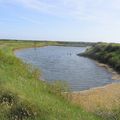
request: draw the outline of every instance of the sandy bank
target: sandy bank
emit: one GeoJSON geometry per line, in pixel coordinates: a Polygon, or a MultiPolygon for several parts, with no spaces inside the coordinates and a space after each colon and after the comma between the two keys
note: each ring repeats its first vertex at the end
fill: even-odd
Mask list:
{"type": "Polygon", "coordinates": [[[106,68],[112,75],[112,79],[115,80],[120,80],[120,74],[118,73],[114,70],[113,71],[113,67],[112,69],[109,65],[97,62],[96,63],[98,66],[106,68]]]}

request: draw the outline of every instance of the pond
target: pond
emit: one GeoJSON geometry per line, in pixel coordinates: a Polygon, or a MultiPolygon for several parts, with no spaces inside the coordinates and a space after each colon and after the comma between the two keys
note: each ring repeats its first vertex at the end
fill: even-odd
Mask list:
{"type": "Polygon", "coordinates": [[[68,84],[69,88],[70,86],[71,91],[77,91],[86,90],[91,88],[105,85],[113,82],[111,73],[110,73],[104,68],[97,65],[95,61],[85,57],[77,56],[78,53],[81,53],[85,51],[87,49],[84,47],[72,47],[54,46],[45,46],[47,47],[35,48],[29,48],[20,50],[15,52],[16,56],[28,63],[31,63],[39,68],[42,72],[42,79],[43,79],[49,82],[53,82],[57,80],[59,80],[63,81],[68,84]]]}

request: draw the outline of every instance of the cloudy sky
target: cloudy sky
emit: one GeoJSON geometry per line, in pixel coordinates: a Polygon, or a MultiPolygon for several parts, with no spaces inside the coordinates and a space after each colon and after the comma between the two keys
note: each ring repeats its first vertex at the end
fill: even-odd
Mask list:
{"type": "Polygon", "coordinates": [[[85,41],[97,41],[116,42],[120,42],[120,0],[0,0],[0,38],[6,38],[23,39],[50,40],[54,40],[85,41]]]}

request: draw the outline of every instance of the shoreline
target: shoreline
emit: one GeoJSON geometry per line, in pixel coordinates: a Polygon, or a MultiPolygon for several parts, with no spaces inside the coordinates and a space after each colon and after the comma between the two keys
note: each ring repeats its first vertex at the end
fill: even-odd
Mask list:
{"type": "Polygon", "coordinates": [[[108,65],[103,63],[101,63],[97,61],[96,60],[96,64],[101,67],[105,68],[106,70],[112,74],[112,80],[120,80],[120,74],[117,72],[112,68],[108,65]]]}
{"type": "Polygon", "coordinates": [[[32,48],[36,48],[45,47],[49,45],[45,45],[43,46],[38,46],[34,47],[34,46],[27,47],[15,48],[11,51],[15,52],[21,50],[32,48]]]}
{"type": "MultiPolygon", "coordinates": [[[[37,47],[33,47],[31,46],[31,47],[22,47],[22,48],[16,48],[12,50],[13,51],[13,53],[15,55],[15,57],[17,57],[18,58],[15,53],[16,52],[20,50],[29,49],[29,48],[41,48],[41,47],[45,47],[49,45],[45,45],[45,46],[37,46],[37,47]]],[[[42,76],[40,75],[39,80],[41,80],[41,81],[46,82],[46,80],[42,78],[42,76]]],[[[21,59],[21,60],[23,60],[21,59]]],[[[40,71],[40,69],[39,70],[40,71]]],[[[20,58],[19,58],[20,59],[20,58]]],[[[41,73],[40,74],[41,74],[41,73]]]]}

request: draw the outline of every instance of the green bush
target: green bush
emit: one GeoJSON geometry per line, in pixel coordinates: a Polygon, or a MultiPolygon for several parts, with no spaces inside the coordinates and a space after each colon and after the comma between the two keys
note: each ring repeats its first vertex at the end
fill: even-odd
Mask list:
{"type": "Polygon", "coordinates": [[[17,103],[18,99],[18,97],[16,95],[9,91],[2,91],[4,90],[0,91],[0,104],[4,105],[11,106],[17,103]]]}

